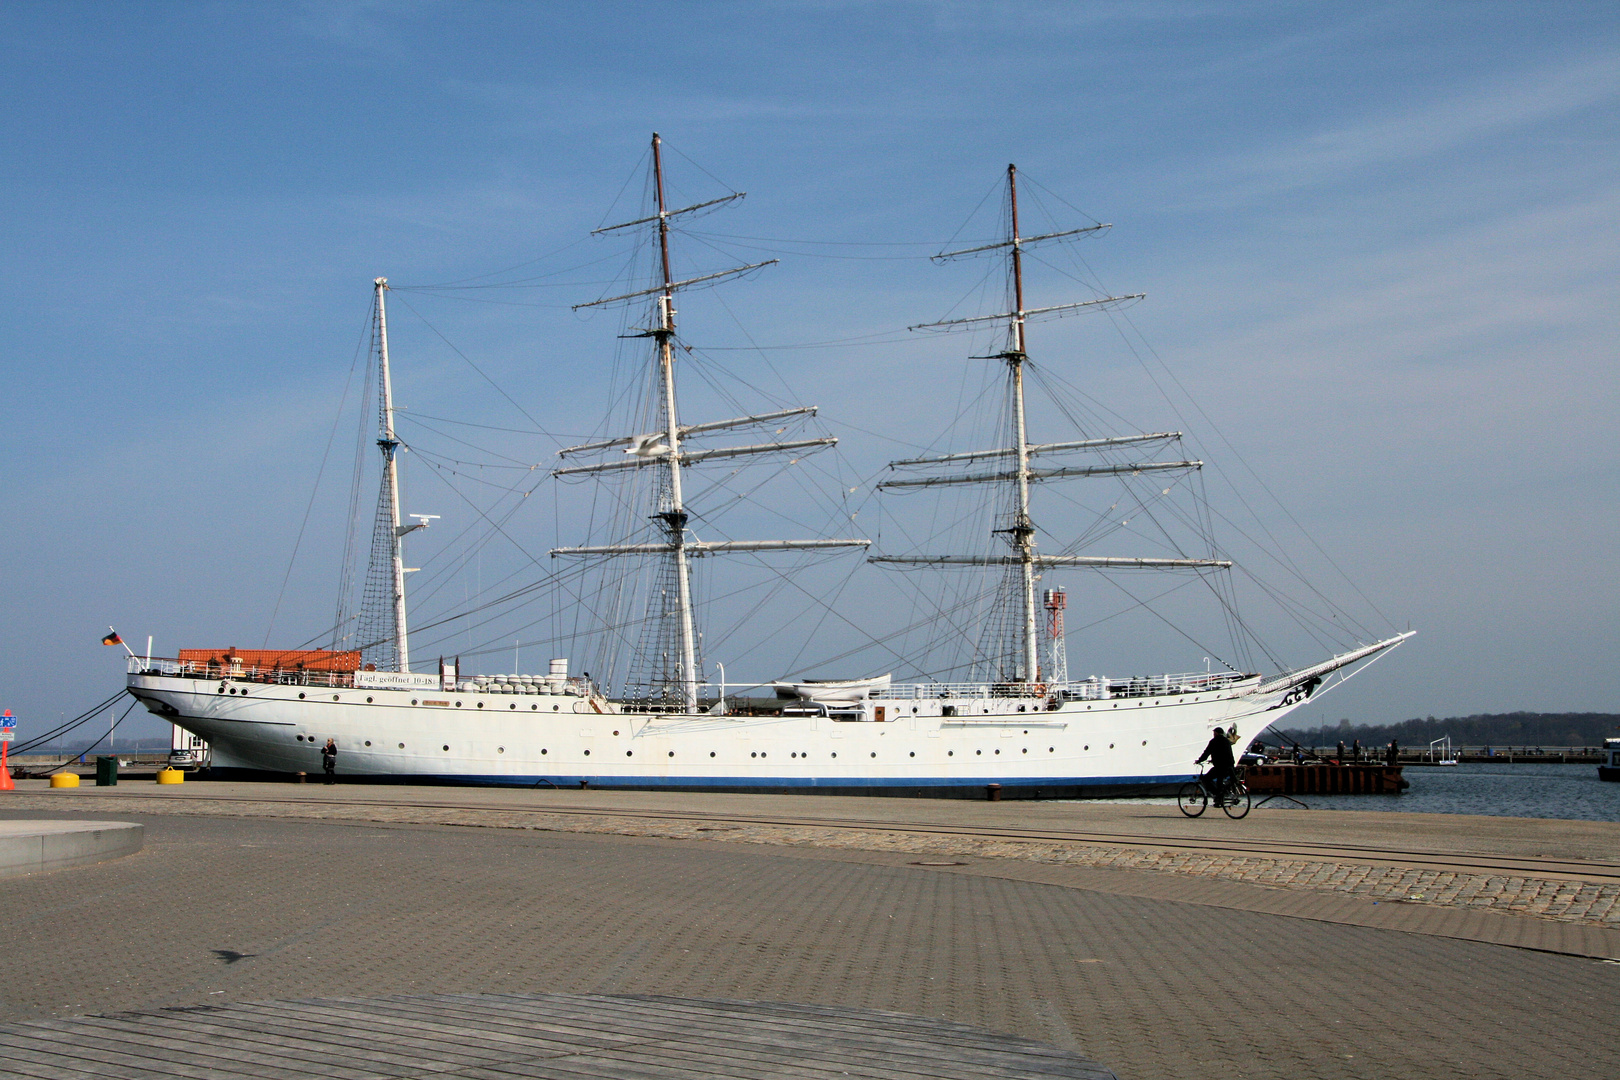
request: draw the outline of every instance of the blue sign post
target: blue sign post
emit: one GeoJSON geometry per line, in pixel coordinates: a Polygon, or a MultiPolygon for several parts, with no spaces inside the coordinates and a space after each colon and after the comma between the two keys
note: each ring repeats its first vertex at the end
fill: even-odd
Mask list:
{"type": "Polygon", "coordinates": [[[16,719],[8,708],[0,714],[0,791],[14,790],[15,786],[10,770],[7,757],[10,742],[15,738],[16,719]]]}

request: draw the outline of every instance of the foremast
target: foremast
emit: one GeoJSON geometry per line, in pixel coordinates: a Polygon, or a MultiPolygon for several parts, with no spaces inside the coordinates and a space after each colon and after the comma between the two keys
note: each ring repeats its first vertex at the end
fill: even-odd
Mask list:
{"type": "Polygon", "coordinates": [[[686,436],[816,413],[816,407],[800,407],[763,414],[682,426],[677,409],[674,342],[676,333],[674,298],[677,289],[741,275],[775,263],[775,259],[681,280],[673,278],[669,239],[671,219],[745,197],[742,191],[675,210],[667,209],[660,135],[653,133],[651,154],[657,212],[652,216],[597,229],[596,235],[651,224],[656,225],[659,248],[659,284],[651,288],[576,305],[574,310],[615,304],[649,296],[656,298],[653,325],[640,334],[654,340],[663,429],[658,433],[625,436],[559,450],[559,457],[623,447],[629,459],[555,469],[553,477],[599,473],[660,465],[666,470],[667,495],[654,510],[666,538],[659,544],[620,544],[555,548],[551,556],[604,556],[666,554],[675,578],[678,662],[673,681],[678,704],[688,713],[697,710],[702,679],[697,660],[697,632],[691,592],[691,559],[712,554],[870,546],[866,539],[702,541],[690,536],[683,487],[683,468],[703,461],[788,451],[812,451],[836,445],[836,438],[829,437],[690,451],[682,448],[686,436]]]}
{"type": "Polygon", "coordinates": [[[1024,379],[1028,355],[1025,327],[1032,316],[1063,314],[1142,298],[1135,294],[1030,309],[1025,306],[1021,260],[1026,247],[1043,242],[1099,232],[1109,227],[1102,224],[1025,238],[1019,226],[1016,165],[1007,165],[1009,232],[1006,240],[934,256],[936,263],[983,253],[1006,252],[1011,310],[1005,313],[916,325],[909,329],[957,330],[1000,321],[1007,325],[1006,347],[986,359],[1002,359],[1009,367],[1012,424],[1011,447],[892,462],[889,467],[944,465],[988,459],[1011,459],[1013,468],[987,473],[892,480],[878,484],[879,490],[983,482],[1010,482],[1013,495],[1013,515],[1004,532],[1013,552],[1007,556],[870,556],[869,562],[920,565],[1014,565],[1018,576],[1017,663],[1013,672],[1001,672],[1006,681],[1034,684],[1041,680],[1036,590],[1041,568],[1060,566],[1139,568],[1229,568],[1230,561],[1213,559],[1137,558],[1040,554],[1029,504],[1031,482],[1049,479],[1202,468],[1202,461],[1174,461],[1033,469],[1030,458],[1036,454],[1108,448],[1137,443],[1178,441],[1179,431],[1032,445],[1028,437],[1024,379]]]}

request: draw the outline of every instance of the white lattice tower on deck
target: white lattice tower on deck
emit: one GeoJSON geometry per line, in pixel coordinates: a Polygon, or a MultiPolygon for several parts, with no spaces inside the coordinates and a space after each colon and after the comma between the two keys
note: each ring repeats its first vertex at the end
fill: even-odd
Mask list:
{"type": "Polygon", "coordinates": [[[1064,623],[1064,613],[1066,606],[1066,593],[1062,587],[1045,590],[1043,596],[1044,608],[1047,614],[1047,634],[1048,654],[1044,676],[1046,682],[1051,685],[1064,686],[1068,684],[1067,656],[1064,623]]]}

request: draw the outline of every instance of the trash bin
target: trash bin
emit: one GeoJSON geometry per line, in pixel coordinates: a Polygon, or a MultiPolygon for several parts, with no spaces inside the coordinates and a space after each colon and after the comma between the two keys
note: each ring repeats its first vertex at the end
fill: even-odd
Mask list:
{"type": "Polygon", "coordinates": [[[97,756],[96,761],[96,786],[116,786],[118,781],[118,759],[114,756],[97,756]]]}

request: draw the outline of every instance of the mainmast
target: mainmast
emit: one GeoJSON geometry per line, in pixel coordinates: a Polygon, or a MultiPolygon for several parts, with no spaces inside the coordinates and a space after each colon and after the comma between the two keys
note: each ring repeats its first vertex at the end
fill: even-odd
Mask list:
{"type": "Polygon", "coordinates": [[[652,326],[639,335],[653,338],[662,430],[655,433],[621,436],[559,450],[561,457],[624,448],[625,458],[556,469],[553,477],[603,473],[654,466],[666,468],[667,492],[662,493],[654,514],[666,537],[658,544],[627,543],[552,549],[552,557],[668,554],[674,574],[678,662],[671,681],[681,707],[689,712],[697,710],[701,684],[691,586],[690,559],[717,554],[870,546],[867,539],[839,539],[704,541],[690,536],[683,487],[683,468],[703,462],[778,452],[811,452],[836,445],[836,438],[826,437],[694,450],[685,449],[682,442],[691,436],[815,414],[813,406],[682,426],[678,415],[674,373],[675,292],[682,288],[730,278],[773,264],[775,259],[679,280],[673,278],[669,239],[671,219],[743,198],[741,191],[674,210],[667,208],[660,135],[653,133],[651,150],[656,207],[654,215],[594,230],[596,234],[655,224],[660,248],[657,286],[577,305],[576,309],[616,304],[650,296],[657,302],[652,326]]]}
{"type": "Polygon", "coordinates": [[[687,516],[683,502],[680,450],[680,431],[677,419],[672,342],[675,330],[672,279],[669,249],[669,224],[661,162],[661,139],[656,132],[652,137],[652,153],[657,203],[662,291],[658,299],[658,325],[652,330],[656,341],[664,408],[669,490],[669,506],[658,514],[668,533],[676,577],[680,663],[678,674],[681,702],[688,711],[695,710],[698,702],[698,675],[696,661],[696,639],[691,600],[690,571],[686,548],[687,516]]]}

